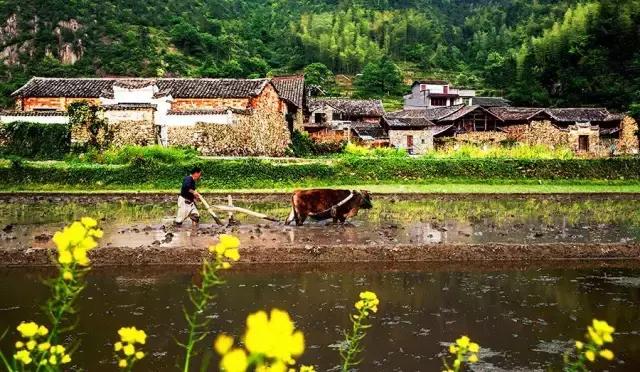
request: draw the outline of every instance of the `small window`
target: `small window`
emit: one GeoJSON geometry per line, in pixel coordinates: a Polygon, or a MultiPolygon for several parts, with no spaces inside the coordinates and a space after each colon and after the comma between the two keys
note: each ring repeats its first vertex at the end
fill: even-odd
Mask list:
{"type": "Polygon", "coordinates": [[[431,98],[431,105],[434,106],[446,106],[447,103],[447,99],[442,97],[437,97],[439,98],[431,98]]]}
{"type": "Polygon", "coordinates": [[[315,113],[314,118],[314,122],[320,124],[318,123],[322,123],[326,120],[324,120],[325,114],[323,113],[315,113]]]}

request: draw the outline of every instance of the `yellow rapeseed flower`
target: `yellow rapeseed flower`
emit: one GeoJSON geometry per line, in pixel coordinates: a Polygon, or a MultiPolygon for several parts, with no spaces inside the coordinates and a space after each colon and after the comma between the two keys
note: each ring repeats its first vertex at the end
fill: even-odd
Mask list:
{"type": "Polygon", "coordinates": [[[460,347],[464,349],[465,349],[469,346],[470,340],[471,339],[467,336],[462,336],[456,340],[456,344],[460,347]]]}
{"type": "Polygon", "coordinates": [[[128,344],[123,347],[123,351],[126,356],[130,356],[135,354],[135,348],[133,344],[128,344]]]}
{"type": "Polygon", "coordinates": [[[63,273],[63,278],[65,281],[69,281],[73,280],[73,275],[70,271],[66,270],[63,273]]]}
{"type": "Polygon", "coordinates": [[[128,364],[126,359],[120,359],[118,363],[118,367],[122,368],[126,368],[128,364]]]}
{"type": "Polygon", "coordinates": [[[41,336],[45,336],[47,335],[49,331],[45,326],[41,325],[38,328],[38,334],[41,336]]]}
{"type": "Polygon", "coordinates": [[[473,354],[469,356],[468,360],[470,363],[474,363],[478,362],[478,358],[477,354],[473,354]]]}
{"type": "Polygon", "coordinates": [[[232,348],[234,341],[233,337],[224,334],[220,334],[216,339],[214,345],[215,350],[218,354],[223,355],[225,354],[232,348]]]}
{"type": "Polygon", "coordinates": [[[36,347],[37,343],[35,340],[28,340],[30,341],[26,342],[26,347],[28,350],[32,350],[36,347]]]}
{"type": "Polygon", "coordinates": [[[614,353],[610,350],[608,349],[604,349],[599,352],[599,353],[601,357],[607,360],[613,360],[614,358],[614,353]]]}
{"type": "Polygon", "coordinates": [[[240,257],[240,256],[238,248],[229,248],[231,249],[227,249],[224,253],[224,256],[234,261],[238,261],[240,257]]]}
{"type": "Polygon", "coordinates": [[[81,218],[81,223],[87,228],[92,228],[96,226],[97,226],[97,222],[95,219],[88,217],[85,217],[81,218]]]}
{"type": "Polygon", "coordinates": [[[221,244],[226,248],[224,249],[229,249],[238,248],[240,245],[240,240],[236,237],[232,235],[227,234],[223,234],[219,236],[220,245],[221,244]]]}
{"type": "Polygon", "coordinates": [[[582,350],[584,346],[584,343],[580,341],[576,341],[575,345],[578,350],[582,350]]]}
{"type": "Polygon", "coordinates": [[[60,354],[64,354],[65,350],[65,347],[61,345],[55,345],[51,347],[51,352],[54,353],[60,354]]]}
{"type": "Polygon", "coordinates": [[[61,362],[62,364],[66,364],[70,362],[71,362],[71,357],[67,354],[63,356],[61,362]]]}
{"type": "Polygon", "coordinates": [[[143,358],[144,358],[145,354],[141,351],[137,351],[135,354],[135,358],[139,360],[143,358]]]}
{"type": "Polygon", "coordinates": [[[282,361],[287,363],[304,352],[304,337],[301,331],[295,331],[294,326],[287,312],[277,309],[273,309],[270,314],[270,320],[264,310],[251,314],[247,317],[247,330],[244,339],[245,345],[248,351],[252,354],[262,354],[267,357],[282,361]]]}
{"type": "Polygon", "coordinates": [[[473,353],[478,353],[480,348],[479,344],[478,344],[474,342],[470,342],[469,347],[469,351],[473,353]]]}
{"type": "Polygon", "coordinates": [[[450,344],[449,347],[449,352],[452,354],[456,354],[458,351],[458,349],[456,345],[454,344],[450,344]]]}
{"type": "Polygon", "coordinates": [[[38,350],[41,351],[45,351],[49,349],[51,345],[50,344],[49,342],[45,342],[38,345],[38,350]]]}
{"type": "Polygon", "coordinates": [[[133,344],[137,343],[141,344],[145,344],[147,335],[143,330],[139,330],[134,327],[123,327],[117,330],[122,342],[127,343],[133,344]]]}
{"type": "Polygon", "coordinates": [[[39,329],[39,326],[34,322],[22,322],[17,326],[17,330],[21,333],[22,337],[26,338],[30,338],[34,336],[38,333],[39,329]]]}
{"type": "Polygon", "coordinates": [[[302,365],[300,368],[299,372],[316,372],[315,368],[314,366],[310,366],[302,365]]]}
{"type": "Polygon", "coordinates": [[[114,349],[116,352],[122,350],[123,346],[122,342],[116,342],[114,345],[114,349]]]}
{"type": "Polygon", "coordinates": [[[57,356],[55,355],[51,355],[48,360],[48,363],[52,365],[56,365],[58,362],[57,356]]]}
{"type": "Polygon", "coordinates": [[[20,350],[14,354],[14,358],[21,363],[25,365],[31,364],[32,360],[31,356],[28,350],[20,350]]]}
{"type": "Polygon", "coordinates": [[[585,357],[591,362],[593,362],[595,359],[595,353],[593,351],[589,350],[585,352],[585,357]]]}
{"type": "Polygon", "coordinates": [[[244,350],[240,349],[234,349],[224,355],[220,363],[220,367],[223,371],[228,372],[244,372],[248,365],[247,356],[244,350]]]}

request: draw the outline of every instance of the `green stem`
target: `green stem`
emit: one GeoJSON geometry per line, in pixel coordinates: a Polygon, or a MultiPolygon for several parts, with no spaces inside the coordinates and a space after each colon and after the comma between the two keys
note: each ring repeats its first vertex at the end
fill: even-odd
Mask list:
{"type": "Polygon", "coordinates": [[[346,354],[343,358],[344,359],[343,364],[341,370],[343,372],[348,372],[350,366],[354,365],[353,360],[358,348],[358,344],[361,332],[361,323],[364,316],[364,312],[360,310],[357,319],[353,321],[352,334],[346,338],[348,348],[346,354]]]}

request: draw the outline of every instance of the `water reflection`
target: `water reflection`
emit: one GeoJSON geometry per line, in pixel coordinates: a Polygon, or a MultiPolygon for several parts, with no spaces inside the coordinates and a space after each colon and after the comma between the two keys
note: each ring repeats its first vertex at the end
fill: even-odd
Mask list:
{"type": "MultiPolygon", "coordinates": [[[[606,319],[618,329],[613,349],[618,359],[608,370],[637,370],[640,366],[640,267],[587,267],[568,269],[529,267],[523,270],[431,265],[420,264],[389,267],[350,264],[329,266],[245,266],[229,273],[228,280],[208,312],[212,329],[238,334],[243,327],[246,314],[259,309],[277,307],[287,309],[307,336],[307,350],[302,361],[328,369],[338,364],[335,343],[341,338],[341,329],[348,325],[347,315],[357,294],[364,289],[374,289],[383,300],[366,343],[365,362],[360,370],[438,370],[446,342],[466,333],[484,347],[477,370],[545,370],[548,365],[558,367],[564,350],[573,338],[581,337],[592,317],[606,319]]],[[[145,370],[164,371],[172,370],[180,355],[172,336],[184,337],[185,327],[181,310],[186,301],[185,288],[194,280],[193,269],[164,268],[143,270],[104,268],[91,273],[87,289],[79,304],[82,315],[77,329],[83,345],[75,359],[83,366],[101,364],[92,370],[113,370],[111,344],[120,325],[134,325],[145,328],[150,335],[148,349],[153,355],[143,362],[145,370]]],[[[43,320],[38,305],[48,294],[38,279],[45,274],[31,269],[1,269],[0,274],[0,329],[13,327],[28,314],[40,313],[34,320],[43,320]]],[[[10,339],[1,342],[4,351],[10,346],[10,339]]]]}

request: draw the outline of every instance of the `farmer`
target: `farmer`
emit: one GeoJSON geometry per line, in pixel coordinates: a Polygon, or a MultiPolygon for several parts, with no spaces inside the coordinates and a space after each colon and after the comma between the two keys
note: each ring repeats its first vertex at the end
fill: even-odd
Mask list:
{"type": "Polygon", "coordinates": [[[184,177],[178,200],[178,209],[175,221],[176,225],[180,225],[188,218],[192,219],[193,227],[197,227],[200,217],[200,216],[195,204],[195,200],[200,200],[200,195],[196,190],[196,182],[200,179],[202,172],[201,167],[194,167],[192,170],[190,175],[184,177]]]}

